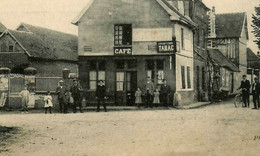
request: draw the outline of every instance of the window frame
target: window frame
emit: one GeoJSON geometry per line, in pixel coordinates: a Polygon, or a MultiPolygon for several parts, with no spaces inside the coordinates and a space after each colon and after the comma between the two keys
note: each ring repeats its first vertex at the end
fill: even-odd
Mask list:
{"type": "Polygon", "coordinates": [[[102,63],[106,63],[104,64],[108,63],[104,60],[94,60],[89,62],[89,68],[92,62],[93,63],[94,61],[95,65],[95,68],[90,69],[89,71],[89,90],[94,91],[96,91],[98,83],[99,80],[103,80],[105,85],[106,81],[106,70],[105,66],[103,70],[102,67],[100,70],[100,66],[102,63]],[[96,74],[95,79],[95,80],[93,79],[92,81],[91,78],[91,73],[90,75],[91,72],[95,72],[95,76],[96,74]],[[100,76],[101,72],[104,72],[104,79],[100,79],[100,76]],[[95,84],[95,89],[93,88],[91,88],[91,82],[95,82],[96,86],[95,84]]]}
{"type": "Polygon", "coordinates": [[[132,28],[132,24],[114,24],[114,46],[119,47],[128,46],[132,46],[133,34],[132,28]],[[125,30],[126,32],[126,27],[130,27],[129,31],[130,35],[129,44],[125,44],[123,43],[124,41],[124,33],[126,33],[125,30]],[[118,27],[118,29],[115,28],[118,27]],[[121,44],[119,42],[120,40],[121,44]],[[121,31],[120,29],[121,27],[121,31]]]}

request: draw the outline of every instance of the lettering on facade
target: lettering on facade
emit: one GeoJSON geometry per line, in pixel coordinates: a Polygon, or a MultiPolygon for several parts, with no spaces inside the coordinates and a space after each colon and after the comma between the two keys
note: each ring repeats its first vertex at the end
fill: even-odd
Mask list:
{"type": "Polygon", "coordinates": [[[114,47],[114,55],[132,55],[132,47],[114,47]]]}
{"type": "Polygon", "coordinates": [[[175,53],[176,51],[176,43],[175,43],[172,41],[164,41],[162,42],[157,42],[157,52],[160,53],[175,53]]]}

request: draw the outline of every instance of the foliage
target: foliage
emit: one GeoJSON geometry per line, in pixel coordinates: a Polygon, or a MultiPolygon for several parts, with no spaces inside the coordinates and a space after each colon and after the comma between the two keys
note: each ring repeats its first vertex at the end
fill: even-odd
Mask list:
{"type": "Polygon", "coordinates": [[[259,50],[260,48],[260,5],[257,7],[255,7],[255,12],[257,12],[253,15],[252,19],[253,17],[252,23],[253,21],[252,28],[253,26],[253,31],[252,31],[254,34],[256,38],[256,39],[255,41],[258,46],[259,50]]]}

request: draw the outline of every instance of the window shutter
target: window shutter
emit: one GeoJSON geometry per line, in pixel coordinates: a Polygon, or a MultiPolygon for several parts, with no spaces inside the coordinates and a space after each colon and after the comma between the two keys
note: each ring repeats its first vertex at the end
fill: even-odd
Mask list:
{"type": "Polygon", "coordinates": [[[185,67],[183,66],[181,66],[181,72],[182,84],[182,88],[185,89],[186,88],[185,81],[185,67]]]}

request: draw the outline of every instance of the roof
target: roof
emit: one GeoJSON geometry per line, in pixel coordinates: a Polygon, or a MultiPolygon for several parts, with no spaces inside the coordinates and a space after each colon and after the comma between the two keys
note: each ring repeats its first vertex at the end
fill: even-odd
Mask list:
{"type": "Polygon", "coordinates": [[[249,48],[247,48],[247,67],[251,68],[258,69],[260,68],[260,58],[249,48]]]}
{"type": "Polygon", "coordinates": [[[239,72],[239,71],[238,67],[225,56],[217,49],[208,49],[209,55],[210,58],[216,63],[220,66],[228,69],[235,72],[239,72]]]}
{"type": "Polygon", "coordinates": [[[243,29],[244,22],[246,17],[246,13],[244,12],[240,13],[234,13],[220,14],[216,14],[216,32],[217,38],[227,38],[240,37],[243,29]]]}
{"type": "Polygon", "coordinates": [[[7,28],[0,22],[0,33],[3,33],[7,28]]]}
{"type": "Polygon", "coordinates": [[[60,32],[40,27],[33,26],[28,24],[23,23],[16,29],[18,30],[9,30],[9,31],[26,50],[31,56],[31,57],[55,60],[65,60],[76,61],[78,60],[77,49],[77,45],[78,41],[77,36],[60,32]],[[19,29],[24,27],[27,29],[22,31],[18,31],[19,29]]]}
{"type": "MultiPolygon", "coordinates": [[[[153,0],[156,1],[170,16],[174,16],[178,15],[179,16],[177,20],[181,21],[185,23],[187,23],[192,26],[196,26],[196,23],[195,23],[188,17],[181,14],[178,10],[178,9],[175,8],[170,5],[167,1],[168,0],[153,0]]],[[[78,24],[80,20],[88,10],[91,6],[95,0],[90,0],[87,4],[81,11],[78,15],[71,23],[77,25],[78,25],[78,24]]],[[[172,20],[176,20],[176,18],[169,18],[172,20]]]]}

